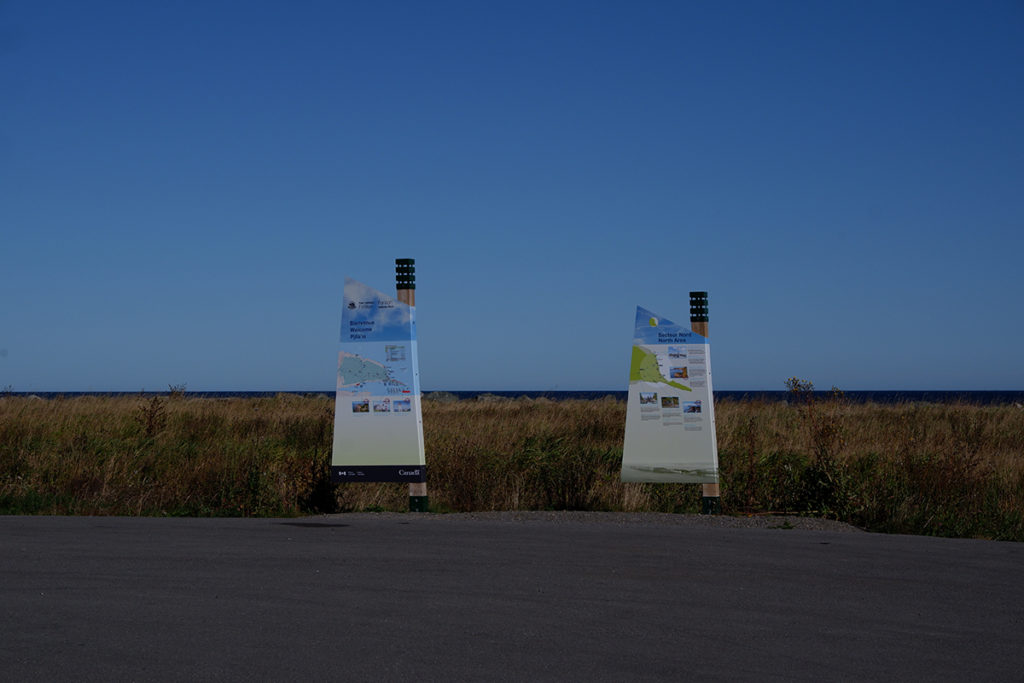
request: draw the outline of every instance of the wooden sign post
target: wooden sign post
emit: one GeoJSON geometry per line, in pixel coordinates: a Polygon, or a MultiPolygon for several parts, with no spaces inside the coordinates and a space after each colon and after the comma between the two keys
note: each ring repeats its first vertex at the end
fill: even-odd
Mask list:
{"type": "MultiPolygon", "coordinates": [[[[690,291],[690,314],[691,330],[705,338],[708,338],[708,293],[704,291],[690,291]]],[[[719,483],[702,483],[702,514],[717,514],[721,513],[719,483]]],[[[708,398],[713,401],[713,396],[708,398]]]]}
{"type": "MultiPolygon", "coordinates": [[[[415,306],[415,259],[404,258],[395,260],[396,268],[396,292],[398,301],[413,307],[415,306]]],[[[426,481],[423,482],[410,482],[409,487],[409,512],[428,512],[429,502],[426,481]]]]}

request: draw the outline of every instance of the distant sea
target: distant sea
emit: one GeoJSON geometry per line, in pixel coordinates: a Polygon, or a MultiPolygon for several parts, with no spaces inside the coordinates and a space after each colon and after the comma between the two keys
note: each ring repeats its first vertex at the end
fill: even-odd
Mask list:
{"type": "MultiPolygon", "coordinates": [[[[910,402],[949,403],[962,403],[978,405],[1024,404],[1024,391],[998,391],[876,390],[843,392],[850,402],[892,404],[910,402]]],[[[513,390],[449,391],[439,390],[435,391],[423,391],[424,398],[429,398],[431,394],[449,394],[461,400],[474,400],[481,396],[541,398],[557,401],[566,400],[593,400],[608,397],[625,401],[628,392],[620,390],[596,391],[531,391],[513,390]]],[[[186,391],[187,397],[232,398],[248,398],[271,397],[280,393],[333,396],[333,391],[282,390],[278,391],[186,391]]],[[[717,400],[773,402],[784,402],[790,400],[790,391],[758,391],[715,390],[714,395],[717,400]]],[[[139,396],[168,395],[169,392],[11,392],[15,396],[35,396],[46,399],[80,396],[139,396]]],[[[828,391],[817,391],[814,396],[827,399],[832,393],[828,391]]]]}

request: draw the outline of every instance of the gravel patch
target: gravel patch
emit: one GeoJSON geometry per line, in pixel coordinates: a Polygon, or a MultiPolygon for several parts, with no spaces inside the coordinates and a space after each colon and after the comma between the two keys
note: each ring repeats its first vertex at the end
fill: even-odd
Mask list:
{"type": "Polygon", "coordinates": [[[755,515],[747,516],[645,513],[570,511],[503,511],[442,514],[424,513],[346,513],[329,516],[335,518],[370,516],[377,518],[399,518],[441,522],[459,520],[498,521],[512,523],[576,523],[617,525],[682,526],[702,528],[787,529],[840,532],[863,533],[864,529],[842,522],[820,518],[789,515],[755,515]]]}

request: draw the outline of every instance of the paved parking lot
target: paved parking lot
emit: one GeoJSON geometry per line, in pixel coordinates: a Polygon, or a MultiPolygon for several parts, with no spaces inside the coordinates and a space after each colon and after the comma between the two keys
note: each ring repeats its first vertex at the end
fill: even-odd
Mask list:
{"type": "Polygon", "coordinates": [[[293,519],[203,519],[0,517],[0,677],[9,680],[668,680],[1021,680],[1024,669],[1024,544],[778,528],[733,528],[613,515],[460,516],[359,514],[293,519]]]}

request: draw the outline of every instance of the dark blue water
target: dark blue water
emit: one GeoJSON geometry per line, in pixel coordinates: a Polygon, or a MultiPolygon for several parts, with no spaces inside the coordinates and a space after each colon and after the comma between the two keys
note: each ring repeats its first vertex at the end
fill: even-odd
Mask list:
{"type": "MultiPolygon", "coordinates": [[[[845,391],[845,399],[855,403],[869,403],[893,404],[906,402],[961,403],[980,405],[1024,404],[1024,391],[943,391],[880,390],[876,391],[845,391]]],[[[625,402],[627,391],[504,391],[491,391],[457,391],[443,392],[423,391],[424,396],[429,398],[432,393],[451,394],[461,400],[474,400],[480,396],[487,395],[509,398],[546,398],[552,400],[593,400],[608,397],[625,402]]],[[[187,397],[230,398],[249,398],[272,397],[280,393],[319,396],[334,396],[334,391],[187,391],[187,397]]],[[[714,391],[715,400],[774,402],[787,401],[792,397],[788,391],[714,391]]],[[[12,392],[14,396],[36,396],[46,399],[81,396],[138,396],[169,395],[167,392],[12,392]]],[[[826,399],[832,394],[828,391],[813,392],[817,398],[826,399]]]]}
{"type": "MultiPolygon", "coordinates": [[[[909,402],[960,403],[987,405],[1024,403],[1024,391],[850,391],[843,393],[846,399],[855,403],[866,403],[870,402],[889,404],[909,402]]],[[[460,399],[474,399],[481,395],[487,394],[511,398],[523,396],[534,398],[544,397],[553,400],[575,399],[580,400],[592,400],[610,396],[619,400],[626,401],[627,391],[451,391],[460,399]]],[[[791,401],[791,393],[787,391],[717,391],[713,392],[716,400],[775,402],[791,401]]],[[[824,399],[831,397],[831,391],[814,392],[815,398],[824,399]]],[[[428,397],[430,392],[423,392],[428,397]]]]}

